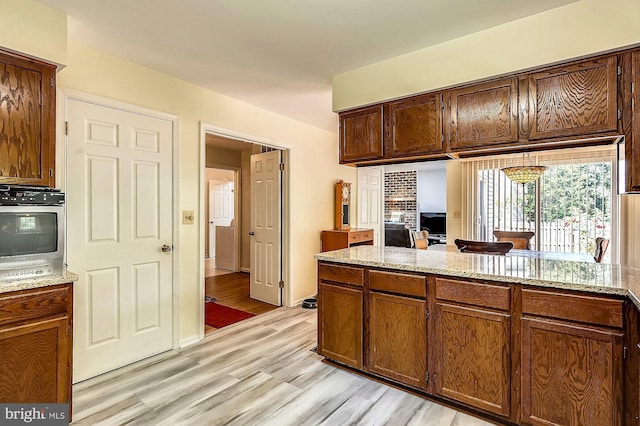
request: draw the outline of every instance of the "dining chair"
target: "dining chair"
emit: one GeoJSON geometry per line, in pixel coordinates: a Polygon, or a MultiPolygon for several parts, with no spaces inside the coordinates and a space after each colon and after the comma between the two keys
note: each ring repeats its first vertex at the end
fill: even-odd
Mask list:
{"type": "Polygon", "coordinates": [[[508,241],[512,242],[515,249],[531,250],[530,240],[536,234],[531,231],[512,231],[494,230],[493,233],[497,241],[508,241]]]}
{"type": "Polygon", "coordinates": [[[429,232],[425,230],[422,231],[412,231],[411,236],[412,242],[412,246],[417,249],[428,249],[428,238],[429,232]]]}
{"type": "Polygon", "coordinates": [[[509,241],[500,241],[496,242],[482,241],[455,239],[454,242],[460,252],[469,253],[496,254],[503,255],[510,251],[515,245],[509,241]]]}
{"type": "Polygon", "coordinates": [[[610,240],[605,238],[600,237],[596,237],[596,246],[594,254],[594,259],[596,263],[601,263],[605,253],[608,247],[609,243],[610,240]]]}

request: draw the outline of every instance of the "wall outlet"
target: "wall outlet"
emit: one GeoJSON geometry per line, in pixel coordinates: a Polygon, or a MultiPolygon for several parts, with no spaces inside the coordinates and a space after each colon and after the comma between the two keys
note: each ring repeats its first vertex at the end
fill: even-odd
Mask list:
{"type": "Polygon", "coordinates": [[[194,224],[195,219],[194,212],[195,211],[183,211],[183,224],[194,224]]]}
{"type": "Polygon", "coordinates": [[[461,212],[459,211],[454,211],[453,214],[453,218],[456,219],[460,219],[461,217],[461,212]]]}

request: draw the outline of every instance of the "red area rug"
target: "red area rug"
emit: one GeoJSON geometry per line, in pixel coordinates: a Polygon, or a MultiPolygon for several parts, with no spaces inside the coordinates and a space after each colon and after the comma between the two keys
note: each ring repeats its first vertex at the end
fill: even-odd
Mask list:
{"type": "Polygon", "coordinates": [[[206,324],[216,328],[221,328],[248,318],[255,316],[255,314],[250,313],[218,304],[214,302],[205,302],[205,322],[206,324]]]}

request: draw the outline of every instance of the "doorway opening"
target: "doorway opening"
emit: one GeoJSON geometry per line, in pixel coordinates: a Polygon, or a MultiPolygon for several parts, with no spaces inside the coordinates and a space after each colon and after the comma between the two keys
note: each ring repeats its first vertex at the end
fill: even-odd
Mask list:
{"type": "Polygon", "coordinates": [[[206,187],[205,198],[205,217],[206,225],[204,233],[205,243],[205,277],[221,275],[236,272],[237,268],[236,243],[236,235],[237,231],[236,222],[236,200],[236,188],[239,183],[240,175],[239,170],[205,167],[205,183],[206,187]]]}
{"type": "Polygon", "coordinates": [[[253,141],[248,138],[203,128],[203,152],[201,188],[202,214],[201,229],[202,289],[204,334],[218,329],[211,320],[211,302],[252,315],[259,315],[282,306],[286,273],[286,257],[282,255],[286,244],[287,224],[285,211],[286,197],[285,173],[280,164],[276,164],[278,178],[263,187],[268,178],[255,178],[270,167],[269,159],[275,153],[286,160],[287,150],[253,141]],[[263,241],[261,231],[262,220],[253,217],[275,203],[278,207],[276,213],[270,212],[263,217],[276,217],[278,234],[270,236],[274,241],[263,241]],[[277,259],[263,255],[265,247],[278,249],[277,259]],[[266,189],[275,186],[277,190],[265,199],[266,189]],[[276,295],[273,297],[264,297],[264,289],[276,295]],[[269,276],[262,271],[276,271],[269,276]],[[253,259],[262,255],[263,259],[257,261],[253,259]]]}

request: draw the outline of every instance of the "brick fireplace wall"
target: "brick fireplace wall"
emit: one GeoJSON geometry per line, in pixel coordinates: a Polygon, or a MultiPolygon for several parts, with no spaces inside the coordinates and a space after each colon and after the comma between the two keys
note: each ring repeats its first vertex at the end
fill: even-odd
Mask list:
{"type": "Polygon", "coordinates": [[[416,230],[417,202],[417,172],[415,171],[407,171],[389,172],[385,173],[384,193],[385,201],[385,220],[389,220],[392,212],[402,212],[404,215],[404,221],[411,230],[416,230]]]}

